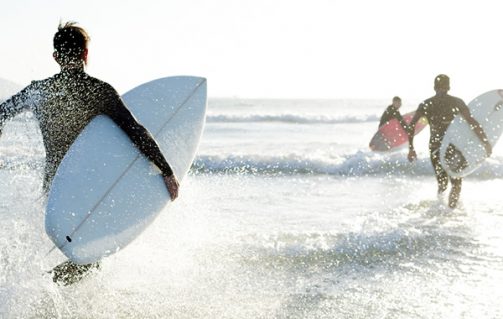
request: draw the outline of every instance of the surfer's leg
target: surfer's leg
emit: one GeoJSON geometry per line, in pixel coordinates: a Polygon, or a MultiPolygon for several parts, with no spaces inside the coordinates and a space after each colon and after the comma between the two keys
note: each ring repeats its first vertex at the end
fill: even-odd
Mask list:
{"type": "Polygon", "coordinates": [[[451,178],[451,186],[452,184],[451,191],[449,197],[449,207],[454,209],[457,205],[460,195],[462,183],[462,179],[460,178],[451,178]]]}
{"type": "Polygon", "coordinates": [[[439,153],[438,149],[434,150],[430,149],[430,157],[434,171],[437,180],[438,188],[438,194],[442,194],[447,188],[448,184],[448,176],[444,169],[442,167],[440,162],[439,153]]]}
{"type": "Polygon", "coordinates": [[[55,267],[52,271],[53,277],[53,281],[56,283],[62,284],[66,286],[75,283],[79,281],[87,275],[90,270],[99,268],[99,262],[88,264],[83,265],[75,264],[69,260],[55,267]]]}

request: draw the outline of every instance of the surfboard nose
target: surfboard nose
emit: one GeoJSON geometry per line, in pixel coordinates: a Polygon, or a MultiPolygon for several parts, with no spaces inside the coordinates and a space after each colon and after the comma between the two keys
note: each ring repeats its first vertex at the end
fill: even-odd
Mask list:
{"type": "Polygon", "coordinates": [[[451,144],[450,143],[446,150],[445,161],[446,162],[448,167],[452,172],[459,173],[465,169],[468,165],[467,161],[462,152],[458,149],[457,149],[455,145],[451,144]]]}

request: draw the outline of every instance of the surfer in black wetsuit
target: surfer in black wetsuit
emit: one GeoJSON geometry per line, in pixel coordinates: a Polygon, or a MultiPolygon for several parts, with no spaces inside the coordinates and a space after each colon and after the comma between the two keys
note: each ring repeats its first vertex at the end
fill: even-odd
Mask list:
{"type": "Polygon", "coordinates": [[[400,108],[402,104],[401,98],[397,96],[395,96],[394,98],[393,96],[392,104],[388,106],[382,115],[380,120],[379,127],[379,128],[386,124],[391,120],[394,119],[398,120],[405,132],[408,132],[409,128],[409,127],[403,118],[399,111],[400,108]]]}
{"type": "Polygon", "coordinates": [[[465,103],[461,99],[446,94],[450,89],[450,81],[448,76],[441,74],[436,77],[434,81],[434,88],[436,95],[422,102],[419,106],[413,118],[410,123],[409,140],[409,152],[408,157],[409,161],[413,161],[417,158],[413,143],[414,136],[412,133],[417,122],[422,116],[426,117],[430,126],[430,136],[429,145],[430,157],[436,177],[438,185],[438,193],[441,194],[447,189],[449,178],[452,186],[449,198],[449,207],[454,208],[457,204],[461,190],[462,178],[457,178],[449,177],[446,172],[441,166],[439,150],[446,131],[449,125],[457,114],[461,114],[466,121],[470,124],[473,130],[482,142],[488,155],[493,151],[485,133],[479,123],[471,116],[470,111],[465,103]]]}
{"type": "MultiPolygon", "coordinates": [[[[64,25],[60,25],[54,37],[54,57],[62,69],[59,73],[42,81],[34,81],[28,86],[8,100],[0,104],[0,134],[5,121],[26,109],[32,111],[39,123],[46,152],[46,158],[43,190],[47,193],[57,169],[67,151],[84,127],[97,115],[104,114],[112,118],[127,134],[138,149],[156,165],[161,171],[172,200],[178,196],[178,182],[170,167],[152,136],[133,116],[127,108],[114,88],[106,82],[101,81],[86,74],[84,68],[87,63],[88,50],[87,46],[89,39],[87,32],[72,21],[64,25]]],[[[78,280],[90,269],[98,264],[78,265],[68,261],[53,269],[53,279],[68,284],[78,280]]]]}

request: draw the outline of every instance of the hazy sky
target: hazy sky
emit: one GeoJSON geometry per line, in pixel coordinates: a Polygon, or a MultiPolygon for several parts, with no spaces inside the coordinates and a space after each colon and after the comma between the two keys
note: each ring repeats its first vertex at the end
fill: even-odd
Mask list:
{"type": "Polygon", "coordinates": [[[60,20],[76,20],[89,31],[91,38],[88,73],[113,84],[121,93],[143,82],[164,76],[184,74],[208,77],[210,97],[327,98],[388,98],[398,94],[404,99],[421,99],[432,95],[433,77],[440,72],[451,76],[451,93],[468,100],[485,91],[503,87],[502,49],[503,45],[503,1],[424,0],[418,1],[395,0],[166,0],[162,1],[98,0],[0,0],[0,44],[1,48],[0,77],[25,85],[32,79],[41,79],[58,72],[58,67],[52,58],[52,37],[60,20]]]}

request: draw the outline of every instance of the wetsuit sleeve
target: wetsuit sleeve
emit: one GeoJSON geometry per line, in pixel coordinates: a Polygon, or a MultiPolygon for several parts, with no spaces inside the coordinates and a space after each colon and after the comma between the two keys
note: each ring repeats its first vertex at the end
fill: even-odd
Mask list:
{"type": "Polygon", "coordinates": [[[388,120],[389,122],[389,117],[387,108],[383,113],[380,119],[379,126],[379,128],[383,126],[388,120]]]}
{"type": "Polygon", "coordinates": [[[413,143],[415,128],[416,124],[420,118],[424,116],[425,114],[425,104],[421,103],[418,107],[411,121],[408,126],[409,144],[409,149],[413,149],[413,143]]]}
{"type": "Polygon", "coordinates": [[[391,105],[386,108],[386,109],[383,113],[380,119],[379,126],[379,128],[386,124],[388,122],[393,118],[393,114],[392,107],[391,105]]]}
{"type": "Polygon", "coordinates": [[[170,177],[173,175],[173,171],[161,152],[159,147],[152,136],[145,127],[140,124],[127,108],[118,94],[112,87],[107,93],[106,104],[106,114],[112,118],[126,133],[141,152],[161,170],[163,176],[170,177]]]}
{"type": "Polygon", "coordinates": [[[465,103],[461,100],[459,100],[458,104],[458,108],[460,112],[460,113],[467,122],[478,137],[482,143],[484,143],[488,144],[489,142],[487,137],[483,129],[480,124],[471,114],[469,109],[465,103]]]}
{"type": "Polygon", "coordinates": [[[29,107],[31,104],[31,100],[32,96],[31,91],[31,87],[29,86],[24,89],[13,96],[7,100],[0,104],[0,135],[1,135],[5,122],[9,119],[13,117],[29,107]]]}
{"type": "Polygon", "coordinates": [[[394,110],[396,111],[393,114],[394,118],[396,118],[397,119],[404,130],[405,132],[409,133],[409,125],[407,124],[398,110],[394,110]]]}

